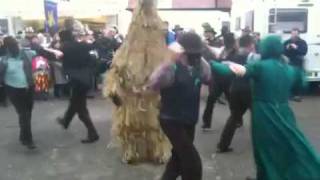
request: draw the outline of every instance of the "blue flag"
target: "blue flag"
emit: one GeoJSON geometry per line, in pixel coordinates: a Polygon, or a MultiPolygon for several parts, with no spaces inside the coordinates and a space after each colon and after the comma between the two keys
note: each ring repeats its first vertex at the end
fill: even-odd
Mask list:
{"type": "Polygon", "coordinates": [[[53,0],[44,0],[45,18],[45,28],[46,32],[51,32],[53,33],[58,32],[58,16],[57,7],[57,3],[52,1],[53,0]]]}

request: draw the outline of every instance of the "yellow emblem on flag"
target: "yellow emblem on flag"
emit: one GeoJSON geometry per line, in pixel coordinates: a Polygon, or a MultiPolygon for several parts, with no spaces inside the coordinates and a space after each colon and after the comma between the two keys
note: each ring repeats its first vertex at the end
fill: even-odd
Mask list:
{"type": "Polygon", "coordinates": [[[47,22],[48,20],[48,25],[49,27],[53,27],[54,26],[56,22],[55,23],[54,15],[53,11],[48,11],[48,18],[47,22]]]}

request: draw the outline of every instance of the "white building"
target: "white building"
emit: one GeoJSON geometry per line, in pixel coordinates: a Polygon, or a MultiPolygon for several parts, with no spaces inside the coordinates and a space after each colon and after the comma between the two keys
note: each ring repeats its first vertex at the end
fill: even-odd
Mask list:
{"type": "MultiPolygon", "coordinates": [[[[126,9],[127,5],[127,0],[51,0],[58,3],[58,17],[69,17],[71,16],[78,19],[85,19],[94,18],[101,19],[112,24],[117,24],[119,20],[118,17],[120,13],[126,9]]],[[[9,26],[10,32],[13,33],[21,29],[20,24],[19,27],[14,25],[17,24],[15,19],[20,19],[24,21],[28,21],[33,20],[38,21],[42,21],[45,19],[44,8],[44,0],[2,0],[0,8],[0,21],[2,18],[2,22],[7,19],[9,26]]],[[[0,23],[1,26],[1,20],[0,23]]]]}

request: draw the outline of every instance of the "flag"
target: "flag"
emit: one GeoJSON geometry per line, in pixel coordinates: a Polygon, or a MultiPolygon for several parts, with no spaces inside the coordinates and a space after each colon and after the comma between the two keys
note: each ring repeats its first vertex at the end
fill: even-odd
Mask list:
{"type": "Polygon", "coordinates": [[[52,1],[53,0],[44,0],[45,18],[45,28],[46,32],[58,32],[58,16],[57,7],[57,3],[52,1]]]}

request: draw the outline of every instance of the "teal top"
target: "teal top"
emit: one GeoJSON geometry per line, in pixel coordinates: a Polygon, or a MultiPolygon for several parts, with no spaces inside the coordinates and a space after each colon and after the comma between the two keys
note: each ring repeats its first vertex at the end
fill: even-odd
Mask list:
{"type": "Polygon", "coordinates": [[[24,64],[23,59],[19,58],[21,57],[19,56],[15,58],[13,57],[9,57],[7,61],[7,68],[4,80],[5,84],[12,87],[17,88],[27,88],[28,86],[27,78],[24,69],[24,64]]]}

